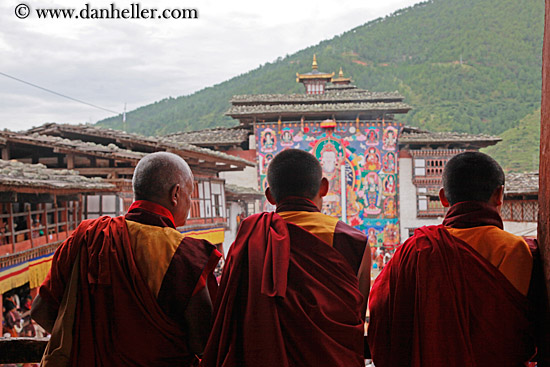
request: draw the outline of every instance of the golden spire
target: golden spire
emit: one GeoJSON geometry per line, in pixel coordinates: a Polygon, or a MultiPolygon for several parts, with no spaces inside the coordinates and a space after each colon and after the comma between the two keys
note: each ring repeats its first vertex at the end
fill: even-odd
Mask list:
{"type": "Polygon", "coordinates": [[[316,59],[316,54],[314,54],[313,57],[312,68],[313,70],[317,70],[318,67],[316,59]]]}
{"type": "Polygon", "coordinates": [[[334,84],[340,84],[345,85],[350,84],[351,80],[351,78],[345,78],[344,75],[342,67],[341,66],[338,74],[338,78],[334,78],[330,81],[334,84]]]}

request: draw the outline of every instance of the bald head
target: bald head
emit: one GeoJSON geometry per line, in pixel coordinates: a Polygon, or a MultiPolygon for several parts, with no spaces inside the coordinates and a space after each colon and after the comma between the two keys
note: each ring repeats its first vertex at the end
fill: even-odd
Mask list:
{"type": "Polygon", "coordinates": [[[166,152],[157,152],[148,155],[141,159],[135,168],[132,182],[134,194],[136,200],[147,200],[156,202],[161,201],[169,194],[171,189],[177,184],[186,185],[193,182],[193,175],[188,165],[183,158],[177,155],[166,152]]]}
{"type": "Polygon", "coordinates": [[[443,187],[445,191],[445,196],[451,206],[459,202],[468,201],[479,201],[488,202],[496,189],[505,184],[505,176],[502,168],[495,160],[486,154],[479,152],[463,152],[452,157],[445,166],[443,173],[443,187]]]}
{"type": "Polygon", "coordinates": [[[291,196],[304,197],[310,199],[314,198],[318,193],[321,185],[322,175],[322,167],[316,157],[309,153],[298,149],[288,149],[279,153],[273,158],[268,167],[267,178],[271,193],[276,202],[279,202],[285,198],[291,196]]]}

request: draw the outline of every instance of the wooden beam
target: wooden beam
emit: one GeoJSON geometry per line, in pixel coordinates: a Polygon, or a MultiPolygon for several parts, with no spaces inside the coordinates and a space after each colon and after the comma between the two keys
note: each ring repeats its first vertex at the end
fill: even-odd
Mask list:
{"type": "Polygon", "coordinates": [[[10,158],[9,149],[9,145],[6,145],[8,146],[2,148],[1,153],[1,158],[4,160],[9,160],[10,158]]]}
{"type": "Polygon", "coordinates": [[[73,154],[68,154],[66,155],[67,159],[67,169],[74,169],[75,165],[75,155],[73,154]]]}
{"type": "Polygon", "coordinates": [[[12,203],[8,203],[8,212],[9,214],[8,225],[10,233],[12,245],[12,250],[14,254],[16,253],[15,230],[14,218],[13,215],[14,215],[13,210],[13,205],[12,203]]]}
{"type": "Polygon", "coordinates": [[[539,205],[538,240],[544,265],[546,286],[550,296],[550,2],[547,0],[545,14],[546,14],[543,46],[542,88],[540,154],[539,177],[539,205]]]}
{"type": "Polygon", "coordinates": [[[26,218],[27,224],[27,229],[29,230],[28,235],[30,240],[31,246],[31,248],[34,248],[33,229],[32,230],[33,224],[33,222],[31,212],[31,206],[29,205],[25,205],[26,208],[27,206],[27,214],[26,218]]]}
{"type": "Polygon", "coordinates": [[[51,194],[47,193],[32,194],[22,193],[18,193],[17,198],[17,202],[22,203],[29,203],[34,204],[38,203],[53,202],[55,198],[55,196],[51,194]]]}
{"type": "Polygon", "coordinates": [[[86,176],[98,176],[107,175],[115,173],[119,175],[133,175],[134,167],[79,167],[74,169],[79,172],[79,174],[86,176]]]}
{"type": "Polygon", "coordinates": [[[76,194],[72,195],[61,195],[57,196],[57,200],[58,202],[69,201],[79,201],[81,196],[82,195],[76,194]]]}
{"type": "Polygon", "coordinates": [[[5,364],[17,362],[18,363],[36,363],[40,362],[49,339],[43,338],[17,337],[19,338],[3,338],[0,341],[0,363],[5,364]]]}
{"type": "Polygon", "coordinates": [[[15,192],[0,191],[0,203],[10,203],[17,202],[17,193],[15,192]]]}
{"type": "Polygon", "coordinates": [[[538,325],[541,339],[538,352],[540,356],[538,366],[542,367],[546,367],[550,366],[550,316],[548,311],[549,307],[548,301],[550,298],[550,0],[546,0],[545,4],[545,23],[543,43],[542,62],[542,90],[541,113],[540,153],[539,172],[539,206],[538,229],[538,243],[543,265],[544,277],[544,282],[546,286],[547,295],[545,303],[543,299],[543,307],[546,306],[546,310],[540,314],[541,319],[536,321],[538,325]]]}
{"type": "Polygon", "coordinates": [[[42,211],[43,209],[42,218],[42,224],[45,228],[45,230],[44,232],[48,239],[49,237],[48,218],[48,216],[47,207],[45,203],[42,203],[42,211]]]}

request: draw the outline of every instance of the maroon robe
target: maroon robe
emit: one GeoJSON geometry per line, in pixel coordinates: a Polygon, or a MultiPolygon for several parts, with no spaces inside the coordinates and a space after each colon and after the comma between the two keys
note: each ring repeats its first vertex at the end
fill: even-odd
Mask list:
{"type": "Polygon", "coordinates": [[[211,274],[220,254],[206,241],[184,238],[176,251],[159,292],[157,300],[141,276],[133,255],[125,219],[162,227],[174,227],[172,219],[154,212],[154,206],[145,206],[148,210],[133,207],[125,217],[103,217],[82,222],[75,232],[56,252],[49,275],[39,290],[41,297],[54,307],[58,307],[79,246],[80,248],[80,273],[71,359],[71,365],[80,367],[105,366],[140,366],[147,367],[190,366],[197,358],[188,350],[187,337],[183,323],[183,313],[191,295],[206,273],[211,274]]]}
{"type": "Polygon", "coordinates": [[[226,366],[282,367],[291,366],[364,366],[363,353],[363,324],[360,313],[361,295],[358,289],[358,280],[351,266],[339,252],[299,226],[287,222],[275,213],[261,213],[250,217],[243,221],[236,240],[230,249],[215,306],[216,317],[203,359],[203,367],[226,366]]]}
{"type": "MultiPolygon", "coordinates": [[[[373,360],[377,367],[398,366],[511,366],[523,366],[535,353],[534,339],[530,323],[528,298],[520,293],[505,277],[501,272],[466,243],[450,234],[443,225],[419,228],[396,252],[391,260],[376,280],[370,294],[370,322],[368,332],[368,340],[373,360]]],[[[495,216],[480,209],[471,216],[458,213],[455,217],[450,210],[446,222],[460,228],[468,228],[473,226],[494,225],[495,216]]]]}

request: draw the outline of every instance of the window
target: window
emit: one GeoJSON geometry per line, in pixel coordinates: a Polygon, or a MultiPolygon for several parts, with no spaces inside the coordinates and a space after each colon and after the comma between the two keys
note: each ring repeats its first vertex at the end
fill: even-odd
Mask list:
{"type": "Polygon", "coordinates": [[[421,211],[426,211],[428,208],[428,200],[426,196],[419,196],[418,199],[418,210],[421,211]]]}
{"type": "Polygon", "coordinates": [[[201,180],[201,181],[195,183],[195,189],[192,196],[192,214],[189,218],[226,218],[225,207],[225,201],[224,184],[220,181],[201,180]]]}
{"type": "Polygon", "coordinates": [[[97,218],[103,215],[118,216],[123,214],[123,199],[117,195],[109,194],[101,194],[97,195],[84,195],[84,211],[85,219],[97,218]]]}
{"type": "Polygon", "coordinates": [[[506,221],[527,222],[536,222],[538,219],[538,202],[535,200],[526,200],[516,199],[518,200],[505,199],[503,205],[501,209],[501,215],[502,219],[506,221]]]}
{"type": "Polygon", "coordinates": [[[423,159],[415,159],[414,162],[414,175],[417,176],[425,176],[426,172],[425,165],[425,160],[423,159]]]}

